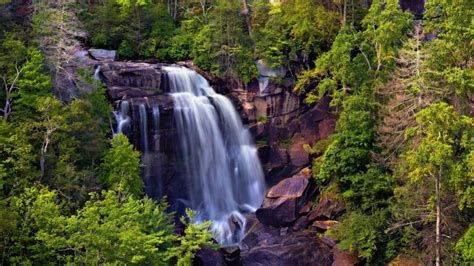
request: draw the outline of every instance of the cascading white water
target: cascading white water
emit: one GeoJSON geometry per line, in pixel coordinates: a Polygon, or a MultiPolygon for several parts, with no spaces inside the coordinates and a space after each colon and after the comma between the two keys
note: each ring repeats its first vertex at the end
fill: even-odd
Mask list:
{"type": "Polygon", "coordinates": [[[160,116],[159,106],[155,104],[152,107],[153,125],[153,129],[156,134],[158,134],[159,130],[159,126],[160,116]]]}
{"type": "Polygon", "coordinates": [[[101,80],[100,77],[101,66],[99,65],[98,65],[95,70],[93,76],[94,79],[99,81],[101,80]]]}
{"type": "Polygon", "coordinates": [[[190,204],[192,208],[199,211],[199,220],[213,220],[213,230],[216,234],[220,243],[224,245],[235,244],[243,238],[246,220],[242,213],[255,211],[260,205],[264,195],[264,183],[263,174],[256,150],[251,140],[249,132],[244,127],[232,103],[225,97],[216,93],[204,78],[194,71],[179,67],[163,67],[167,74],[171,94],[174,99],[174,115],[185,166],[189,191],[190,204]]]}
{"type": "Polygon", "coordinates": [[[130,120],[131,120],[129,112],[130,108],[130,105],[128,101],[125,100],[120,102],[118,107],[116,111],[114,113],[115,119],[117,122],[117,128],[115,134],[122,133],[128,129],[129,129],[130,125],[130,120]]]}
{"type": "Polygon", "coordinates": [[[139,110],[140,128],[142,145],[142,149],[141,149],[143,154],[147,154],[149,152],[148,141],[148,136],[147,123],[148,125],[147,117],[147,113],[145,104],[140,104],[139,106],[139,110]]]}

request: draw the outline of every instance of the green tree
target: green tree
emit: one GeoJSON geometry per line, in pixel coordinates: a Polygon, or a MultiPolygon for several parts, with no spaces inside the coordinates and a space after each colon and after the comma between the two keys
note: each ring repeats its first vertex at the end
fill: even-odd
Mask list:
{"type": "Polygon", "coordinates": [[[336,100],[335,104],[340,104],[344,95],[367,87],[371,88],[381,81],[387,78],[387,74],[393,69],[398,48],[411,25],[412,17],[408,12],[402,12],[397,1],[393,0],[374,0],[367,14],[362,21],[362,30],[358,32],[354,26],[345,26],[339,33],[329,50],[316,60],[315,68],[302,73],[295,87],[295,91],[306,94],[307,103],[313,103],[320,99],[326,93],[330,95],[336,100]]]}
{"type": "Polygon", "coordinates": [[[29,60],[26,62],[21,75],[17,81],[17,85],[19,89],[14,92],[15,102],[15,106],[12,108],[14,112],[19,112],[18,119],[23,120],[29,117],[31,113],[35,111],[38,107],[38,100],[43,97],[52,96],[51,90],[52,86],[50,76],[45,72],[44,57],[38,49],[32,48],[28,52],[29,56],[29,60]]]}
{"type": "Polygon", "coordinates": [[[455,250],[458,254],[459,257],[457,262],[461,265],[462,264],[468,265],[474,262],[474,226],[470,225],[469,228],[457,243],[456,242],[455,250]]]}
{"type": "Polygon", "coordinates": [[[120,134],[115,135],[111,142],[111,147],[104,156],[102,165],[100,167],[100,177],[106,184],[118,192],[131,193],[135,195],[141,195],[143,192],[143,182],[140,176],[140,155],[138,151],[136,151],[130,143],[125,135],[118,133],[120,134]]]}
{"type": "MultiPolygon", "coordinates": [[[[449,182],[455,182],[460,179],[466,179],[465,173],[457,170],[463,162],[463,143],[461,140],[472,142],[472,129],[473,123],[472,119],[461,116],[454,111],[452,106],[445,103],[436,103],[419,112],[416,119],[417,125],[409,130],[406,134],[418,137],[413,149],[405,154],[409,171],[408,176],[411,182],[418,183],[422,183],[429,187],[432,195],[429,199],[434,204],[435,222],[436,222],[435,231],[436,264],[441,266],[442,254],[442,229],[443,205],[447,203],[447,199],[442,199],[443,191],[453,190],[449,182]],[[434,188],[430,186],[434,183],[434,188]]],[[[462,192],[469,188],[463,187],[456,187],[457,193],[462,192]]]]}
{"type": "Polygon", "coordinates": [[[132,197],[122,196],[113,191],[108,191],[101,194],[94,194],[84,207],[74,215],[68,217],[62,216],[59,212],[58,205],[54,203],[56,195],[52,192],[40,195],[34,203],[33,211],[38,212],[34,219],[40,229],[36,234],[36,239],[42,243],[55,254],[57,261],[85,264],[110,263],[140,264],[158,262],[164,262],[167,258],[167,251],[173,244],[175,237],[172,233],[173,227],[170,221],[172,217],[164,212],[167,206],[164,202],[156,203],[150,199],[139,200],[132,197]]]}
{"type": "Polygon", "coordinates": [[[192,264],[194,258],[195,252],[200,250],[202,246],[214,248],[218,247],[218,245],[212,243],[213,235],[209,229],[212,224],[210,221],[200,222],[202,223],[196,223],[194,219],[197,213],[187,208],[186,213],[187,220],[185,217],[181,217],[181,221],[186,227],[183,235],[178,238],[179,244],[174,247],[170,249],[170,257],[177,257],[177,265],[184,266],[192,264]]]}
{"type": "Polygon", "coordinates": [[[24,64],[27,59],[27,49],[22,41],[16,39],[14,35],[7,35],[5,39],[4,39],[0,48],[2,55],[0,55],[0,70],[2,73],[1,78],[3,82],[3,89],[0,94],[0,98],[3,103],[0,110],[3,114],[3,119],[7,121],[12,110],[13,98],[13,94],[17,87],[17,83],[24,69],[24,64]]]}
{"type": "Polygon", "coordinates": [[[386,241],[383,234],[383,230],[387,213],[382,211],[378,211],[370,215],[369,215],[356,211],[347,214],[344,218],[342,223],[334,229],[330,233],[342,241],[339,244],[340,248],[344,250],[348,250],[352,252],[357,252],[358,256],[367,260],[368,264],[375,263],[374,255],[383,248],[381,242],[386,241]]]}
{"type": "Polygon", "coordinates": [[[375,139],[374,132],[374,120],[372,114],[374,110],[374,105],[367,100],[364,96],[355,95],[347,98],[344,103],[343,111],[336,125],[336,133],[332,137],[332,142],[323,155],[323,163],[321,167],[320,177],[324,180],[330,180],[332,177],[340,182],[344,182],[344,177],[354,175],[365,171],[370,161],[370,153],[373,148],[375,139]]]}
{"type": "Polygon", "coordinates": [[[460,100],[466,99],[466,95],[474,91],[474,71],[472,65],[474,50],[472,47],[472,41],[474,37],[472,18],[474,14],[474,6],[471,0],[463,0],[454,2],[445,0],[435,0],[426,3],[426,10],[424,16],[426,23],[426,30],[436,32],[436,38],[428,43],[429,56],[427,62],[431,71],[427,72],[434,81],[432,90],[440,90],[443,96],[458,96],[460,100]]]}
{"type": "Polygon", "coordinates": [[[248,82],[257,76],[257,70],[252,56],[250,39],[246,30],[244,19],[240,15],[240,1],[228,1],[218,0],[208,16],[208,23],[204,24],[194,38],[194,46],[192,54],[195,62],[198,66],[208,71],[217,76],[223,76],[248,82]]]}
{"type": "Polygon", "coordinates": [[[283,66],[289,69],[292,61],[297,61],[305,66],[330,45],[336,34],[340,26],[337,12],[327,9],[321,1],[307,0],[292,0],[274,4],[262,3],[258,3],[253,14],[254,28],[252,35],[255,45],[257,57],[264,59],[268,63],[275,67],[283,66]]]}
{"type": "MultiPolygon", "coordinates": [[[[100,193],[93,193],[83,207],[67,216],[67,206],[60,199],[55,191],[51,191],[43,187],[32,187],[25,190],[23,194],[10,198],[8,208],[12,212],[9,216],[11,225],[1,223],[0,229],[10,228],[10,231],[0,231],[7,234],[0,246],[5,261],[15,264],[134,264],[166,265],[176,263],[180,265],[189,265],[192,261],[195,253],[203,246],[216,247],[211,241],[212,235],[209,229],[210,222],[204,222],[200,224],[188,223],[183,219],[187,227],[184,234],[180,236],[173,234],[172,213],[165,213],[168,206],[164,201],[156,202],[149,198],[139,199],[133,196],[111,190],[100,193]]],[[[189,211],[190,219],[192,220],[193,213],[189,211]]]]}
{"type": "Polygon", "coordinates": [[[97,6],[90,12],[82,12],[81,17],[84,22],[86,28],[90,34],[89,42],[94,47],[110,49],[117,49],[118,54],[121,59],[132,59],[138,57],[142,58],[149,57],[157,57],[162,60],[168,60],[172,39],[175,35],[175,24],[173,20],[162,3],[149,1],[124,1],[108,0],[97,6]]]}

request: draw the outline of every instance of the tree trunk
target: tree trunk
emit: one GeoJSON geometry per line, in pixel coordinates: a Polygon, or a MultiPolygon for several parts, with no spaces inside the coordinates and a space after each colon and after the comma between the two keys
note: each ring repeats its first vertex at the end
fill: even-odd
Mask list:
{"type": "Polygon", "coordinates": [[[252,31],[250,18],[250,14],[247,2],[246,0],[241,0],[242,7],[241,12],[245,17],[246,21],[247,29],[248,29],[248,33],[251,34],[252,31]]]}
{"type": "Polygon", "coordinates": [[[347,13],[347,0],[345,0],[343,4],[344,4],[343,11],[343,27],[347,26],[346,25],[347,13]]]}
{"type": "Polygon", "coordinates": [[[45,158],[47,151],[49,143],[49,136],[46,135],[42,146],[40,158],[40,177],[41,179],[44,177],[45,169],[45,158]]]}
{"type": "Polygon", "coordinates": [[[4,112],[3,117],[4,121],[7,121],[9,117],[11,110],[11,105],[9,95],[6,96],[5,105],[3,110],[4,112]]]}
{"type": "Polygon", "coordinates": [[[440,178],[439,174],[436,178],[435,184],[436,190],[436,266],[440,266],[442,265],[441,260],[441,212],[440,190],[441,186],[440,178]]]}

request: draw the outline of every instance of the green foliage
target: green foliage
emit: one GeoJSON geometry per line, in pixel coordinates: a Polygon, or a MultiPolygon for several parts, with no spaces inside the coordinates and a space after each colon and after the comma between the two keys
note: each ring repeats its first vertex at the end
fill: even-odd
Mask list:
{"type": "MultiPolygon", "coordinates": [[[[418,136],[414,149],[407,152],[405,156],[407,161],[409,171],[408,176],[412,182],[429,182],[430,179],[439,178],[445,183],[458,184],[454,186],[441,186],[447,189],[454,189],[457,194],[461,196],[461,202],[472,206],[472,179],[470,179],[471,171],[458,171],[463,167],[465,155],[462,152],[470,152],[472,148],[473,128],[473,119],[457,114],[454,110],[452,106],[442,102],[433,104],[419,112],[416,119],[417,125],[407,131],[407,135],[418,136]]],[[[471,156],[469,153],[467,163],[470,164],[471,156]]]]}
{"type": "Polygon", "coordinates": [[[104,191],[99,194],[93,193],[83,208],[70,215],[64,215],[63,203],[59,202],[56,192],[41,188],[29,188],[21,195],[10,199],[7,209],[13,212],[7,216],[11,219],[6,223],[1,223],[0,232],[6,241],[0,245],[2,252],[11,263],[28,264],[34,263],[83,264],[153,264],[164,265],[176,261],[181,265],[189,265],[194,256],[194,252],[198,250],[203,246],[216,247],[211,243],[212,235],[208,228],[211,223],[207,222],[200,224],[188,224],[183,236],[173,235],[172,214],[165,214],[167,205],[164,201],[156,202],[148,198],[140,199],[113,191],[104,191]]]}
{"type": "Polygon", "coordinates": [[[390,199],[393,194],[393,188],[395,184],[394,179],[392,176],[386,173],[378,167],[372,166],[365,172],[349,176],[344,176],[341,181],[348,184],[348,189],[342,193],[343,198],[351,204],[353,208],[357,208],[367,213],[370,213],[379,209],[387,208],[390,199]]]}
{"type": "Polygon", "coordinates": [[[370,152],[373,147],[374,141],[374,122],[372,114],[374,107],[364,96],[349,96],[344,103],[344,110],[341,114],[336,126],[336,133],[332,137],[332,142],[324,153],[323,163],[321,167],[320,178],[326,180],[333,178],[345,185],[346,181],[342,177],[349,176],[365,171],[370,160],[370,152]]]}
{"type": "Polygon", "coordinates": [[[143,182],[140,176],[140,153],[134,149],[125,135],[120,133],[115,135],[111,142],[111,147],[104,156],[103,162],[100,168],[100,176],[103,181],[104,182],[113,189],[119,192],[131,193],[138,196],[138,195],[142,194],[143,188],[143,182]]]}
{"type": "MultiPolygon", "coordinates": [[[[432,239],[434,222],[436,217],[440,217],[440,222],[446,226],[440,228],[442,234],[453,228],[466,225],[464,218],[468,221],[473,201],[472,191],[474,186],[472,177],[471,160],[473,132],[473,119],[458,114],[451,105],[442,102],[432,104],[419,112],[416,116],[416,124],[406,132],[410,140],[408,148],[402,155],[405,160],[401,162],[398,175],[404,183],[395,189],[395,200],[393,206],[393,228],[403,235],[401,243],[403,248],[409,252],[420,253],[429,253],[429,250],[421,252],[421,248],[415,245],[416,241],[428,241],[427,249],[433,249],[434,244],[432,239]],[[435,188],[437,184],[441,185],[439,191],[435,188]],[[435,207],[439,204],[439,210],[435,207]],[[452,206],[450,209],[445,206],[452,206]]],[[[452,240],[442,238],[443,248],[448,248],[452,240]]],[[[453,253],[443,259],[448,260],[456,259],[453,253]]]]}
{"type": "Polygon", "coordinates": [[[372,87],[377,79],[383,78],[393,69],[398,47],[411,25],[411,14],[401,11],[397,1],[393,0],[382,1],[378,0],[372,3],[368,13],[361,22],[363,29],[359,31],[353,26],[347,26],[341,29],[330,49],[316,60],[314,69],[305,71],[301,74],[295,87],[295,91],[306,95],[306,102],[311,104],[317,101],[326,94],[331,95],[335,104],[340,104],[343,97],[350,92],[362,89],[368,86],[372,87]]]}
{"type": "Polygon", "coordinates": [[[80,15],[90,35],[90,44],[95,47],[110,49],[116,49],[120,58],[125,59],[152,57],[156,57],[160,59],[165,60],[169,58],[168,51],[170,48],[171,37],[175,36],[175,24],[163,4],[142,0],[135,1],[123,0],[118,1],[114,0],[106,0],[103,4],[98,6],[91,12],[84,12],[80,15]]]}
{"type": "Polygon", "coordinates": [[[20,112],[24,116],[26,116],[28,112],[32,112],[37,107],[39,99],[42,97],[46,97],[51,95],[51,90],[52,86],[50,77],[45,73],[44,64],[44,57],[38,49],[31,48],[28,52],[28,60],[25,64],[22,74],[17,82],[19,89],[15,93],[15,104],[13,108],[13,112],[20,112]]]}
{"type": "Polygon", "coordinates": [[[36,235],[36,239],[44,244],[48,249],[54,252],[58,260],[71,263],[89,264],[112,263],[139,264],[165,261],[167,254],[167,249],[171,246],[174,239],[172,233],[173,227],[170,223],[171,217],[163,212],[168,207],[163,203],[155,203],[150,199],[137,200],[132,197],[120,198],[116,192],[108,191],[98,195],[93,195],[83,208],[74,215],[67,217],[61,216],[54,202],[54,193],[50,192],[48,196],[43,202],[40,197],[36,200],[34,209],[43,211],[34,219],[40,228],[36,235]],[[70,250],[70,252],[65,252],[61,250],[70,250]]]}
{"type": "Polygon", "coordinates": [[[217,76],[223,76],[243,81],[247,83],[257,76],[257,70],[251,52],[250,39],[245,28],[245,22],[240,13],[240,1],[234,0],[230,1],[218,0],[208,16],[208,22],[204,24],[196,34],[192,53],[195,63],[203,69],[208,71],[217,76]]]}
{"type": "Polygon", "coordinates": [[[266,116],[258,116],[256,119],[257,122],[262,123],[267,123],[268,119],[268,117],[266,116]]]}
{"type": "Polygon", "coordinates": [[[14,127],[8,123],[2,120],[0,123],[0,172],[2,191],[1,195],[8,195],[14,191],[20,190],[34,180],[38,178],[39,174],[36,168],[36,155],[28,136],[30,133],[28,129],[24,127],[14,127]]]}
{"type": "Polygon", "coordinates": [[[459,257],[457,263],[459,263],[459,265],[467,265],[474,262],[474,226],[471,225],[469,228],[458,242],[456,243],[455,250],[458,254],[459,257]]]}
{"type": "Polygon", "coordinates": [[[462,99],[465,95],[474,91],[474,71],[472,67],[472,60],[474,53],[472,48],[474,36],[472,18],[474,14],[472,1],[464,0],[454,2],[445,0],[435,0],[426,3],[426,10],[424,15],[427,30],[435,32],[437,38],[427,44],[430,55],[428,58],[428,67],[433,70],[428,73],[435,82],[434,85],[443,92],[443,95],[459,95],[462,99]]]}
{"type": "Polygon", "coordinates": [[[192,264],[195,252],[200,250],[203,246],[217,249],[218,245],[212,243],[213,234],[209,229],[212,223],[210,221],[206,221],[201,223],[197,223],[193,220],[197,213],[187,208],[186,214],[188,221],[183,217],[181,217],[181,221],[186,227],[184,235],[179,237],[179,242],[180,244],[170,249],[170,256],[177,258],[177,265],[184,266],[192,264]]]}
{"type": "Polygon", "coordinates": [[[386,213],[382,212],[377,212],[371,215],[367,215],[359,212],[351,212],[344,218],[342,223],[330,233],[342,241],[338,244],[341,249],[351,251],[357,252],[358,256],[367,260],[369,265],[377,251],[382,251],[383,248],[381,244],[384,240],[383,229],[385,226],[386,213]]]}
{"type": "Polygon", "coordinates": [[[376,76],[383,68],[388,69],[392,68],[396,57],[398,53],[397,49],[401,42],[402,37],[406,34],[411,25],[412,19],[412,15],[406,12],[402,12],[398,1],[394,0],[377,0],[372,2],[371,6],[368,13],[362,21],[362,24],[366,29],[362,32],[363,40],[360,46],[361,51],[365,51],[366,54],[372,54],[372,60],[370,64],[370,68],[375,71],[376,76]]]}
{"type": "Polygon", "coordinates": [[[297,57],[305,64],[309,63],[308,59],[313,58],[327,48],[334,38],[338,29],[340,24],[337,12],[329,10],[319,1],[309,0],[293,0],[274,4],[259,3],[256,8],[254,19],[257,20],[255,24],[255,29],[252,36],[255,43],[256,53],[258,57],[263,59],[274,67],[285,66],[289,66],[291,60],[297,57]]]}

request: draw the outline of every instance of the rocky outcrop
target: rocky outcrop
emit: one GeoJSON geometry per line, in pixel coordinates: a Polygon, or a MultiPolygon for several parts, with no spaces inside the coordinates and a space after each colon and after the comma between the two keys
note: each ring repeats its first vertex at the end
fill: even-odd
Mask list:
{"type": "MultiPolygon", "coordinates": [[[[261,161],[267,176],[267,181],[270,185],[274,185],[285,178],[291,176],[310,164],[310,155],[304,148],[304,144],[313,145],[319,141],[328,138],[335,130],[336,117],[329,104],[331,99],[324,97],[318,104],[311,108],[304,108],[300,106],[293,110],[293,112],[285,115],[278,115],[269,117],[265,122],[259,122],[251,125],[250,130],[256,138],[261,161]]],[[[284,97],[279,100],[285,102],[284,97]]]]}
{"type": "Polygon", "coordinates": [[[308,219],[312,221],[318,219],[334,219],[345,210],[345,208],[342,202],[333,198],[328,195],[322,195],[315,209],[309,213],[308,218],[308,219]]]}
{"type": "Polygon", "coordinates": [[[164,79],[164,71],[162,70],[160,65],[154,64],[131,62],[106,62],[98,65],[100,68],[99,74],[101,78],[107,85],[107,91],[110,98],[115,101],[127,98],[148,97],[162,94],[165,86],[162,84],[164,79]]]}
{"type": "Polygon", "coordinates": [[[309,167],[295,175],[281,181],[269,189],[261,208],[256,211],[256,219],[248,219],[250,222],[247,229],[247,234],[240,246],[241,250],[239,265],[317,265],[350,266],[357,265],[361,262],[356,253],[341,250],[336,240],[325,232],[332,229],[341,223],[336,220],[344,210],[344,205],[330,193],[323,194],[313,209],[311,200],[314,196],[315,190],[309,167]]]}
{"type": "Polygon", "coordinates": [[[283,180],[269,190],[261,207],[256,212],[256,216],[262,224],[268,225],[276,227],[287,226],[294,222],[298,217],[299,211],[314,193],[315,189],[313,181],[311,177],[311,172],[309,168],[305,168],[298,174],[292,177],[283,180]]]}
{"type": "Polygon", "coordinates": [[[243,265],[318,265],[332,265],[333,260],[331,250],[331,248],[318,239],[314,233],[308,232],[299,232],[289,233],[282,229],[265,226],[258,222],[251,230],[241,244],[242,248],[241,255],[243,265]]]}

